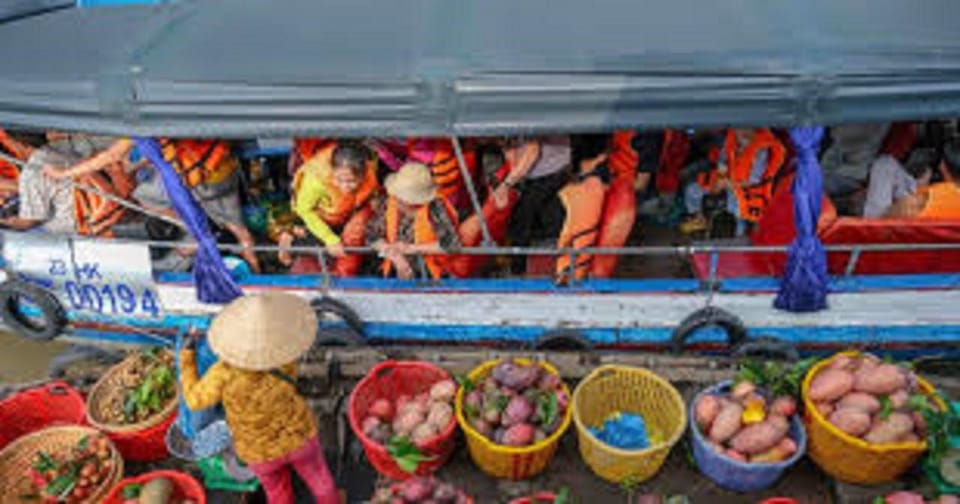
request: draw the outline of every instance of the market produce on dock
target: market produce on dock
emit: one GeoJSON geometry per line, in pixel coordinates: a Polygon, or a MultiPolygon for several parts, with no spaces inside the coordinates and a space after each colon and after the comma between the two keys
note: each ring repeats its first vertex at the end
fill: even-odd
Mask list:
{"type": "Polygon", "coordinates": [[[60,453],[41,451],[36,452],[35,461],[25,475],[31,482],[36,493],[28,496],[46,503],[62,503],[71,504],[83,502],[91,496],[92,492],[111,476],[114,470],[112,449],[108,440],[100,434],[82,437],[75,445],[60,453]]]}
{"type": "Polygon", "coordinates": [[[191,499],[177,499],[174,497],[175,487],[173,482],[166,478],[159,477],[142,484],[131,484],[124,486],[122,491],[123,499],[123,504],[197,504],[191,499]]]}
{"type": "Polygon", "coordinates": [[[374,495],[370,502],[375,504],[472,504],[473,500],[467,496],[453,484],[440,481],[432,477],[413,477],[405,481],[389,487],[379,489],[374,495]]]}
{"type": "Polygon", "coordinates": [[[912,371],[903,366],[885,362],[873,355],[866,354],[856,357],[841,355],[814,376],[809,388],[808,395],[821,415],[843,432],[872,444],[885,444],[901,442],[919,442],[926,437],[927,425],[921,410],[932,406],[927,397],[920,393],[916,376],[912,371]]]}
{"type": "Polygon", "coordinates": [[[102,396],[92,406],[90,414],[96,422],[103,425],[118,426],[140,423],[165,410],[176,398],[176,385],[172,353],[163,349],[155,348],[137,354],[130,358],[132,362],[121,370],[112,386],[102,388],[102,396]]]}
{"type": "Polygon", "coordinates": [[[381,444],[385,444],[395,436],[409,437],[414,443],[422,443],[433,438],[455,422],[453,411],[453,399],[456,393],[456,382],[448,379],[436,383],[426,392],[413,397],[401,395],[394,402],[387,398],[379,398],[373,402],[362,424],[364,434],[381,444]]]}
{"type": "Polygon", "coordinates": [[[743,462],[760,463],[778,462],[787,459],[797,451],[797,442],[788,435],[790,424],[790,417],[796,413],[796,400],[788,396],[775,397],[771,402],[753,383],[744,381],[737,384],[729,393],[703,395],[695,406],[695,420],[698,427],[714,449],[732,459],[743,462]]]}
{"type": "Polygon", "coordinates": [[[471,384],[472,389],[467,394],[464,401],[464,412],[472,427],[480,433],[497,444],[517,447],[530,445],[545,439],[559,427],[570,401],[559,376],[546,372],[537,364],[523,364],[509,359],[497,365],[490,374],[479,383],[471,384]]]}

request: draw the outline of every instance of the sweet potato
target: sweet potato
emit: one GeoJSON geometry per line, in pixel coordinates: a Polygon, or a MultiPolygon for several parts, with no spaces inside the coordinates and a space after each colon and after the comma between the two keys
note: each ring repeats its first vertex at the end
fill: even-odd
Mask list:
{"type": "Polygon", "coordinates": [[[850,435],[858,437],[861,436],[869,430],[871,425],[870,415],[861,409],[849,407],[835,410],[829,417],[830,422],[842,431],[850,435]]]}
{"type": "Polygon", "coordinates": [[[873,414],[877,412],[881,409],[881,403],[876,397],[870,394],[862,392],[853,392],[843,397],[836,405],[836,409],[854,408],[865,412],[869,414],[873,414]]]}
{"type": "Polygon", "coordinates": [[[894,410],[899,410],[904,409],[907,405],[909,401],[910,396],[909,392],[905,389],[899,389],[888,396],[889,399],[894,410]]]}
{"type": "Polygon", "coordinates": [[[811,382],[808,393],[809,398],[815,402],[835,401],[852,390],[854,382],[854,378],[853,374],[847,371],[838,369],[826,369],[818,373],[811,382]]]}
{"type": "Polygon", "coordinates": [[[748,426],[735,435],[730,441],[730,447],[739,452],[750,455],[761,453],[766,451],[778,444],[787,432],[788,428],[787,422],[781,421],[782,417],[777,416],[773,416],[762,422],[748,426]]]}
{"type": "Polygon", "coordinates": [[[779,444],[761,453],[750,456],[749,461],[752,463],[776,463],[785,460],[791,456],[793,452],[789,452],[779,444]]]}
{"type": "Polygon", "coordinates": [[[922,495],[913,492],[903,491],[899,491],[885,497],[884,502],[887,504],[924,504],[925,501],[922,495]]]}
{"type": "Polygon", "coordinates": [[[722,408],[711,426],[709,433],[710,440],[717,443],[722,443],[726,441],[739,431],[741,426],[743,409],[739,404],[729,403],[722,408]]]}
{"type": "Polygon", "coordinates": [[[906,376],[901,368],[892,364],[880,364],[872,369],[860,369],[854,375],[854,390],[877,395],[887,395],[907,386],[906,376]]]}
{"type": "Polygon", "coordinates": [[[733,399],[739,401],[743,400],[752,393],[756,391],[756,386],[750,382],[740,382],[735,385],[730,394],[733,399]]]}
{"type": "Polygon", "coordinates": [[[921,441],[921,439],[918,435],[913,432],[909,432],[902,437],[897,441],[902,442],[917,442],[921,441]]]}
{"type": "Polygon", "coordinates": [[[833,404],[829,402],[819,402],[814,404],[814,406],[817,410],[824,418],[828,418],[833,412],[835,408],[833,404]]]}
{"type": "Polygon", "coordinates": [[[864,437],[864,440],[872,444],[883,444],[895,442],[908,433],[912,432],[914,425],[911,416],[905,413],[895,412],[889,415],[886,419],[877,419],[864,437]]]}
{"type": "Polygon", "coordinates": [[[794,398],[787,396],[780,396],[774,400],[770,407],[770,412],[776,413],[785,417],[789,417],[795,414],[797,406],[794,398]]]}
{"type": "Polygon", "coordinates": [[[705,431],[709,429],[714,420],[720,412],[721,405],[719,399],[714,395],[703,395],[695,406],[695,419],[701,431],[705,431]]]}
{"type": "Polygon", "coordinates": [[[827,369],[832,369],[849,370],[853,367],[858,364],[857,360],[845,355],[841,355],[836,357],[827,365],[827,369]]]}
{"type": "Polygon", "coordinates": [[[746,462],[747,460],[745,455],[737,451],[732,449],[728,449],[723,453],[728,457],[739,462],[746,462]]]}

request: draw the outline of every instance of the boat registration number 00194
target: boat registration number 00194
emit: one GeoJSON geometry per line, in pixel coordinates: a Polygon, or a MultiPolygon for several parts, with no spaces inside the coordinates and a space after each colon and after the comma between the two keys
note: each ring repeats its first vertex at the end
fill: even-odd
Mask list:
{"type": "Polygon", "coordinates": [[[32,233],[20,234],[4,233],[4,256],[14,271],[52,290],[68,310],[101,315],[146,318],[160,318],[163,311],[154,285],[148,247],[135,243],[120,243],[86,239],[73,239],[32,233]]]}

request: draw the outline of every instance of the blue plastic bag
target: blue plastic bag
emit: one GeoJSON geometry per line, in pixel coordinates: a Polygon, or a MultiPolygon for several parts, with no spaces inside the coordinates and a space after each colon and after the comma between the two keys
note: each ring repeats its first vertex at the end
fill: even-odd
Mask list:
{"type": "Polygon", "coordinates": [[[650,443],[644,419],[640,414],[616,412],[608,418],[600,428],[587,427],[591,434],[603,443],[620,449],[635,450],[648,448],[650,443]]]}
{"type": "MultiPolygon", "coordinates": [[[[198,432],[216,420],[224,418],[222,406],[218,406],[204,410],[194,411],[188,408],[182,395],[179,400],[177,424],[186,439],[193,439],[198,432]]],[[[196,362],[198,374],[201,378],[218,359],[204,338],[198,341],[196,347],[196,362]]],[[[178,335],[176,346],[176,353],[175,360],[179,377],[181,369],[179,353],[183,345],[183,337],[178,335]]]]}

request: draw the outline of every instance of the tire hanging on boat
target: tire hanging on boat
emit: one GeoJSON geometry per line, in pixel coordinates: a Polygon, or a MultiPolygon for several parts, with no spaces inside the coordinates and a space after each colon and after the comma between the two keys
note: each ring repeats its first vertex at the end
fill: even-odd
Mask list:
{"type": "Polygon", "coordinates": [[[16,280],[9,280],[0,284],[0,319],[10,328],[22,336],[34,340],[43,341],[50,340],[60,335],[67,324],[66,312],[60,302],[52,292],[32,284],[16,280]],[[29,317],[23,313],[20,306],[25,297],[40,311],[39,317],[29,317]]]}
{"type": "Polygon", "coordinates": [[[330,297],[325,296],[311,301],[311,307],[316,311],[320,324],[318,328],[314,346],[361,346],[366,345],[366,338],[363,322],[353,309],[346,304],[330,297]],[[334,315],[345,323],[345,327],[324,327],[323,322],[326,314],[334,315]]]}
{"type": "Polygon", "coordinates": [[[795,362],[799,360],[799,352],[796,346],[790,342],[785,341],[774,337],[766,336],[747,341],[736,347],[733,352],[733,356],[737,358],[747,358],[756,357],[766,359],[777,359],[789,362],[795,362]]]}
{"type": "Polygon", "coordinates": [[[728,347],[732,349],[747,341],[747,329],[739,317],[723,309],[711,306],[707,306],[692,313],[682,321],[672,333],[670,344],[672,353],[681,353],[685,348],[687,339],[696,331],[705,327],[718,326],[726,331],[728,347]]]}

